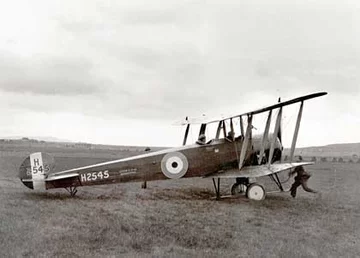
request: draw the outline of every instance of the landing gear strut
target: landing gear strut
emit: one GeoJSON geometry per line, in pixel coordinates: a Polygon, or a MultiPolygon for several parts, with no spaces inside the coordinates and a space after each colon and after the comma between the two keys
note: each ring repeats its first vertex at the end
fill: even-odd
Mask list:
{"type": "Polygon", "coordinates": [[[215,178],[212,178],[213,183],[214,185],[216,196],[216,200],[220,200],[220,178],[217,178],[217,183],[215,182],[215,178]]]}
{"type": "Polygon", "coordinates": [[[77,191],[76,187],[72,186],[65,188],[70,194],[71,197],[74,197],[76,195],[77,191]]]}
{"type": "Polygon", "coordinates": [[[272,180],[278,187],[281,192],[285,191],[284,190],[282,184],[282,183],[279,178],[277,173],[273,174],[269,175],[269,176],[272,180]]]}

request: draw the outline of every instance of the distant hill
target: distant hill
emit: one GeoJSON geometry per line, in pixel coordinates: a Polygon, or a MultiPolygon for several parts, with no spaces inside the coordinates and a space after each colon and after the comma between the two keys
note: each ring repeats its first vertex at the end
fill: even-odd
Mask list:
{"type": "Polygon", "coordinates": [[[95,151],[93,152],[102,151],[110,151],[108,150],[127,152],[131,153],[132,152],[136,153],[139,152],[155,151],[168,148],[169,147],[151,146],[139,146],[117,145],[93,144],[89,143],[79,142],[69,142],[71,141],[64,142],[58,141],[54,141],[54,139],[59,140],[59,139],[52,137],[40,137],[40,139],[36,139],[36,137],[4,137],[0,139],[0,150],[28,150],[29,148],[41,150],[42,149],[53,150],[60,149],[66,151],[74,150],[95,151]],[[41,140],[41,139],[50,139],[50,141],[41,140]]]}
{"type": "Polygon", "coordinates": [[[61,139],[56,137],[46,136],[34,136],[30,137],[18,136],[10,136],[6,137],[0,137],[2,139],[15,140],[28,139],[41,141],[52,142],[72,142],[72,141],[65,139],[61,139]]]}
{"type": "MultiPolygon", "coordinates": [[[[307,157],[340,157],[357,159],[360,155],[360,143],[343,143],[339,144],[334,144],[322,146],[307,147],[301,148],[297,148],[295,152],[295,155],[299,155],[307,157]]],[[[290,150],[291,149],[285,149],[284,151],[284,155],[288,155],[290,150]]]]}

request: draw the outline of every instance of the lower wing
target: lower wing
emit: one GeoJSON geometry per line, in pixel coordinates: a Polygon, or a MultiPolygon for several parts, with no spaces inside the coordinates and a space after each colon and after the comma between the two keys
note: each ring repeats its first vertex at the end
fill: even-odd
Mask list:
{"type": "Polygon", "coordinates": [[[223,178],[254,178],[274,174],[281,172],[285,170],[291,169],[296,167],[310,165],[314,164],[314,162],[298,162],[294,163],[283,163],[267,165],[249,166],[243,167],[241,170],[237,169],[225,170],[227,171],[213,173],[206,176],[204,177],[223,178]]]}

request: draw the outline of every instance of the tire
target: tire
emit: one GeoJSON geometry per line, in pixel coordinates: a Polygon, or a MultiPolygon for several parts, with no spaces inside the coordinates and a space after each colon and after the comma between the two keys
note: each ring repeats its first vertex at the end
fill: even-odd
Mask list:
{"type": "Polygon", "coordinates": [[[231,195],[237,195],[244,194],[246,191],[246,185],[242,184],[234,183],[231,188],[231,195]]]}
{"type": "Polygon", "coordinates": [[[253,200],[260,201],[265,199],[266,193],[264,189],[264,187],[259,184],[255,183],[251,183],[247,188],[246,192],[246,196],[248,199],[253,200]]]}

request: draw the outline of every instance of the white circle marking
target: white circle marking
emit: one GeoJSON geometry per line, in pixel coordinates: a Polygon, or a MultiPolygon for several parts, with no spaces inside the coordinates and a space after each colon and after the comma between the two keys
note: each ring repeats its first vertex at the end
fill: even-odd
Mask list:
{"type": "Polygon", "coordinates": [[[166,162],[166,167],[169,173],[176,174],[180,173],[183,168],[183,161],[178,157],[170,157],[166,162]]]}
{"type": "Polygon", "coordinates": [[[162,158],[161,165],[161,169],[165,176],[172,179],[176,179],[180,178],[184,176],[188,170],[189,165],[186,157],[183,153],[179,152],[170,152],[172,153],[168,153],[162,158]]]}

